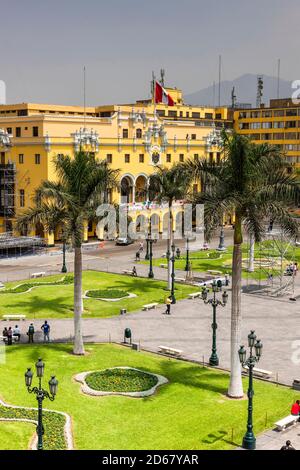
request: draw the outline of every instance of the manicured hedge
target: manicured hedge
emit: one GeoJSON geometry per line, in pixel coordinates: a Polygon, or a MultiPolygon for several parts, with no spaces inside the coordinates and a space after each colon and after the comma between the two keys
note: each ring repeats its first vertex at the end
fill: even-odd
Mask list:
{"type": "Polygon", "coordinates": [[[0,290],[0,294],[22,293],[27,292],[30,288],[51,285],[65,285],[72,284],[74,281],[74,276],[72,275],[65,275],[64,278],[57,281],[35,282],[29,282],[21,284],[15,287],[0,290]]]}
{"type": "Polygon", "coordinates": [[[157,384],[158,380],[156,376],[132,369],[126,369],[116,368],[114,369],[109,369],[101,371],[93,372],[86,376],[85,380],[87,384],[91,389],[100,391],[123,392],[138,392],[148,390],[157,384]]]}
{"type": "MultiPolygon", "coordinates": [[[[66,450],[66,443],[64,433],[65,417],[59,413],[43,411],[43,422],[44,430],[43,441],[45,450],[66,450]]],[[[0,405],[0,418],[22,419],[26,419],[37,420],[37,410],[28,410],[24,408],[5,407],[2,405],[0,405]]]]}
{"type": "Polygon", "coordinates": [[[113,289],[107,289],[103,290],[91,290],[87,291],[86,296],[89,297],[93,298],[114,299],[123,298],[128,296],[127,292],[123,290],[113,289]]]}

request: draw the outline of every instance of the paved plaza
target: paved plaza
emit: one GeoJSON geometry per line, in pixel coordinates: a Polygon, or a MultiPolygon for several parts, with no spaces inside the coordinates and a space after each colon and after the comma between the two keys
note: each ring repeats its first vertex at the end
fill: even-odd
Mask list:
{"type": "MultiPolygon", "coordinates": [[[[183,351],[183,358],[207,363],[211,352],[211,336],[212,308],[199,299],[187,299],[172,305],[170,316],[163,314],[165,308],[162,304],[156,309],[145,312],[141,311],[109,318],[83,318],[84,342],[122,342],[125,328],[131,328],[134,342],[139,343],[140,347],[157,353],[160,345],[169,346],[183,351]]],[[[299,301],[289,301],[290,294],[280,298],[265,297],[252,294],[242,294],[243,325],[242,340],[246,345],[248,332],[253,328],[263,343],[263,354],[259,367],[273,372],[272,379],[277,382],[292,386],[293,379],[300,379],[300,325],[299,318],[300,312],[299,301]]],[[[29,273],[43,269],[48,273],[59,273],[61,264],[61,252],[54,252],[53,254],[9,260],[1,260],[0,271],[2,278],[6,275],[10,280],[23,279],[25,270],[29,273]]],[[[134,262],[135,247],[115,256],[109,257],[100,253],[91,247],[84,250],[84,268],[119,273],[135,264],[139,276],[147,276],[148,266],[134,262]]],[[[230,369],[230,299],[231,293],[229,287],[229,300],[226,308],[218,307],[217,314],[218,329],[217,334],[217,345],[221,368],[230,369]]],[[[291,440],[295,447],[300,449],[300,424],[288,430],[280,433],[273,430],[267,432],[257,438],[257,449],[279,449],[287,439],[291,440]]],[[[54,319],[50,321],[51,329],[51,339],[56,342],[73,340],[73,319],[69,319],[54,319]]],[[[154,267],[155,279],[166,280],[166,270],[154,267]]],[[[41,320],[33,320],[37,331],[36,340],[42,341],[41,320]]],[[[295,296],[300,295],[300,275],[295,281],[295,296]]],[[[30,319],[20,323],[22,333],[26,332],[30,319]]],[[[158,257],[166,250],[163,243],[156,252],[158,257]]],[[[71,269],[73,253],[68,253],[68,264],[71,269]]],[[[0,327],[8,326],[11,322],[2,321],[0,327]]],[[[183,276],[183,272],[177,271],[177,276],[183,276]]],[[[22,339],[27,340],[26,334],[22,339]]]]}
{"type": "MultiPolygon", "coordinates": [[[[140,343],[140,347],[157,352],[159,345],[171,346],[182,350],[184,358],[207,362],[211,351],[211,331],[212,311],[211,306],[205,305],[201,299],[192,300],[187,299],[172,305],[171,316],[163,315],[165,309],[163,305],[154,310],[139,312],[102,319],[84,318],[84,341],[91,342],[122,341],[124,329],[128,327],[132,329],[134,341],[140,343]]],[[[272,371],[274,380],[291,385],[294,378],[300,379],[299,365],[300,361],[300,339],[299,306],[297,302],[263,298],[245,293],[242,297],[243,319],[243,342],[247,343],[247,335],[251,329],[255,329],[258,336],[263,342],[264,347],[260,367],[272,371]]],[[[230,297],[228,304],[225,308],[219,307],[217,312],[218,322],[217,338],[220,366],[227,369],[230,364],[230,297]]],[[[56,341],[67,341],[73,338],[73,319],[52,319],[51,324],[51,338],[56,341]]],[[[26,321],[19,324],[24,332],[30,322],[26,321]]],[[[35,320],[37,330],[42,320],[35,320]]],[[[9,323],[2,321],[1,328],[9,323]]]]}

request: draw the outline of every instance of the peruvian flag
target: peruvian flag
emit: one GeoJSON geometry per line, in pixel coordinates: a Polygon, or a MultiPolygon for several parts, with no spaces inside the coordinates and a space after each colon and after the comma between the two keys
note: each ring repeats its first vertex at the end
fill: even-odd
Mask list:
{"type": "Polygon", "coordinates": [[[159,82],[156,81],[155,84],[155,103],[162,103],[166,104],[170,106],[174,106],[175,104],[173,99],[172,98],[162,86],[159,82]]]}

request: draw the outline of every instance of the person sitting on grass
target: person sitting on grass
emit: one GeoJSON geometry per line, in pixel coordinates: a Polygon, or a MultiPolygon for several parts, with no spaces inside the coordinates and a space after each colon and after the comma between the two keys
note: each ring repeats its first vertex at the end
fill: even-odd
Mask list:
{"type": "Polygon", "coordinates": [[[33,323],[32,322],[29,326],[27,334],[28,336],[28,343],[33,343],[34,341],[33,337],[34,337],[35,330],[34,329],[33,323]]]}
{"type": "Polygon", "coordinates": [[[280,450],[296,450],[292,445],[290,440],[287,440],[286,443],[286,445],[282,446],[280,450]]]}
{"type": "Polygon", "coordinates": [[[21,333],[20,328],[18,326],[17,324],[13,330],[13,336],[17,339],[15,340],[19,342],[20,341],[21,333]]]}

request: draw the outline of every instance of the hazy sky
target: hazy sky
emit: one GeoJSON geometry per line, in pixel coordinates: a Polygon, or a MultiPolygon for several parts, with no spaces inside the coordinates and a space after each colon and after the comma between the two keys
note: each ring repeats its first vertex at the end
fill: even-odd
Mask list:
{"type": "Polygon", "coordinates": [[[166,68],[166,84],[182,88],[186,94],[205,87],[218,80],[218,55],[223,54],[222,79],[233,79],[245,73],[277,75],[277,58],[281,58],[282,77],[291,80],[300,79],[299,55],[300,47],[300,0],[65,0],[0,0],[0,47],[1,53],[0,78],[6,82],[8,103],[25,101],[48,102],[68,104],[82,104],[83,66],[87,68],[87,103],[92,104],[127,102],[148,96],[152,69],[158,74],[161,67],[166,68]]]}

